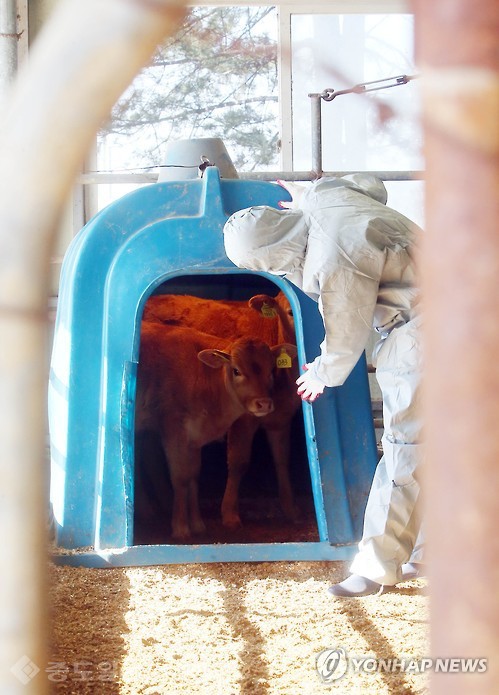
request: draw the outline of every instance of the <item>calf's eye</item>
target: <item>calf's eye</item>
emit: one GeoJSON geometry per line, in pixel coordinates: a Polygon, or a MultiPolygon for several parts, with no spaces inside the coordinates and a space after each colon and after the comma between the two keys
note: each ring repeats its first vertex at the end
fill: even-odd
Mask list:
{"type": "Polygon", "coordinates": [[[238,369],[234,367],[233,370],[233,375],[236,376],[236,377],[241,375],[241,373],[238,369]]]}

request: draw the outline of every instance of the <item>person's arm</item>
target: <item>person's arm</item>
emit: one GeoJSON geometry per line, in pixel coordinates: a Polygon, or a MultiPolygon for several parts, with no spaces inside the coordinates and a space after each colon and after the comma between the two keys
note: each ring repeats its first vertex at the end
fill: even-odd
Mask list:
{"type": "Polygon", "coordinates": [[[372,277],[356,268],[339,266],[321,282],[321,294],[319,302],[319,309],[323,318],[326,336],[321,344],[321,354],[312,362],[307,365],[307,370],[301,383],[315,379],[327,386],[337,386],[342,385],[353,369],[366,346],[372,329],[373,315],[376,306],[379,282],[379,267],[373,268],[372,277]]]}

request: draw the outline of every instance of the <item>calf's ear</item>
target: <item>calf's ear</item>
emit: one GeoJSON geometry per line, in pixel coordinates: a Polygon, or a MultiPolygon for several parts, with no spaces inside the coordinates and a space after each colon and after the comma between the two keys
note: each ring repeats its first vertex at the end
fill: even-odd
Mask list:
{"type": "Polygon", "coordinates": [[[225,364],[231,362],[231,358],[229,354],[219,350],[213,349],[206,349],[198,352],[198,359],[207,365],[211,367],[216,369],[221,368],[225,364]]]}
{"type": "Polygon", "coordinates": [[[272,347],[271,350],[274,356],[278,357],[277,356],[283,352],[290,356],[293,359],[297,357],[297,346],[293,344],[289,343],[283,343],[272,347]]]}
{"type": "Polygon", "coordinates": [[[274,309],[276,303],[274,298],[268,295],[264,294],[260,294],[251,297],[248,301],[248,306],[257,312],[261,312],[264,306],[274,309]]]}
{"type": "Polygon", "coordinates": [[[277,369],[286,368],[292,368],[293,362],[297,355],[297,349],[295,345],[287,343],[284,343],[271,348],[272,354],[275,360],[275,366],[277,369]]]}

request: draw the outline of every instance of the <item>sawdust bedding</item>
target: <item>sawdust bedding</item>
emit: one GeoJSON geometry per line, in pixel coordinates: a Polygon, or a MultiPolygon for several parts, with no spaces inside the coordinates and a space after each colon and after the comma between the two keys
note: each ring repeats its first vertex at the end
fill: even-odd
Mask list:
{"type": "Polygon", "coordinates": [[[91,569],[49,565],[49,585],[52,620],[49,660],[47,674],[52,692],[133,695],[314,695],[328,692],[369,694],[428,693],[427,676],[416,671],[386,670],[360,672],[350,665],[344,677],[328,685],[322,682],[316,668],[316,656],[325,649],[344,649],[349,656],[370,658],[371,667],[375,660],[418,660],[428,655],[428,603],[426,579],[404,583],[379,596],[356,599],[336,599],[327,594],[327,586],[349,574],[346,562],[262,562],[171,565],[140,568],[91,569]]]}

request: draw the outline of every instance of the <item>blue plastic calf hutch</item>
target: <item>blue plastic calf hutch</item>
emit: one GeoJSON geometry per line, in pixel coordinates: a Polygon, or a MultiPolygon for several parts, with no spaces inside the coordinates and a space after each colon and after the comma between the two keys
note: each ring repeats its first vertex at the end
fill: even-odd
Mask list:
{"type": "MultiPolygon", "coordinates": [[[[224,254],[222,228],[230,213],[255,204],[275,205],[286,195],[281,187],[267,182],[221,179],[217,167],[209,167],[201,179],[152,184],[129,194],[106,207],[81,230],[67,252],[62,269],[49,387],[49,415],[51,458],[51,499],[56,527],[56,544],[62,549],[76,549],[77,553],[58,553],[59,562],[94,567],[145,565],[186,562],[348,559],[361,535],[363,512],[377,457],[365,358],[361,359],[344,386],[327,391],[314,405],[303,403],[304,432],[319,541],[308,542],[183,545],[133,545],[134,485],[134,416],[136,377],[142,312],[147,298],[161,284],[173,278],[249,273],[236,269],[224,254]]],[[[284,279],[263,273],[253,273],[272,282],[287,295],[294,313],[300,365],[317,354],[324,332],[316,304],[284,279]]]]}

